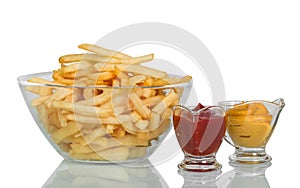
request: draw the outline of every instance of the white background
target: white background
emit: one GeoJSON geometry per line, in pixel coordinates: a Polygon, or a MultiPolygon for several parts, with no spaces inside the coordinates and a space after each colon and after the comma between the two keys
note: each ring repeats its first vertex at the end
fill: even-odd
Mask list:
{"type": "MultiPolygon", "coordinates": [[[[221,70],[225,83],[227,99],[260,99],[273,100],[280,97],[285,98],[286,104],[274,133],[267,147],[267,151],[273,158],[272,165],[267,171],[267,178],[271,187],[282,187],[287,185],[297,185],[297,176],[299,165],[299,95],[300,29],[300,5],[299,1],[254,0],[250,1],[232,0],[188,1],[113,1],[57,1],[12,0],[0,3],[1,34],[0,38],[1,58],[1,115],[1,160],[0,168],[2,176],[0,187],[41,187],[59,164],[63,160],[45,139],[34,122],[24,102],[17,84],[16,78],[20,75],[53,70],[59,66],[57,60],[60,55],[74,52],[78,44],[86,42],[93,43],[104,35],[120,27],[134,23],[151,21],[162,22],[176,25],[185,29],[197,36],[208,48],[215,58],[221,70]]],[[[156,167],[170,187],[182,187],[183,179],[177,173],[177,164],[182,160],[182,153],[168,162],[156,167]]],[[[217,157],[223,165],[223,173],[231,169],[228,165],[228,155],[234,151],[227,143],[223,143],[217,157]]],[[[205,104],[206,99],[201,99],[205,104]]]]}

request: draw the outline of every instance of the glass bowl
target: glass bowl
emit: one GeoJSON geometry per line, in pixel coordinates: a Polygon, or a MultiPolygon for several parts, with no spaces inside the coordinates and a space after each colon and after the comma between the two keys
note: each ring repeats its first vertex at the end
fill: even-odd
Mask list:
{"type": "Polygon", "coordinates": [[[218,150],[221,144],[226,131],[225,122],[225,112],[221,107],[217,106],[193,106],[187,107],[180,105],[176,105],[173,109],[173,122],[174,128],[178,142],[184,153],[184,159],[178,166],[178,168],[187,171],[200,172],[204,172],[213,171],[221,168],[223,166],[218,163],[215,157],[218,150]]]}
{"type": "Polygon", "coordinates": [[[226,124],[227,132],[225,138],[225,140],[235,147],[235,153],[230,156],[229,158],[232,164],[235,163],[239,163],[254,164],[267,162],[271,160],[271,157],[266,153],[265,148],[273,132],[278,120],[280,114],[285,104],[284,100],[280,98],[274,101],[255,100],[251,101],[225,101],[218,103],[226,110],[226,124]]]}
{"type": "Polygon", "coordinates": [[[131,87],[93,86],[86,86],[76,85],[68,86],[57,84],[51,82],[42,84],[29,82],[28,80],[36,77],[47,80],[51,80],[52,71],[21,76],[18,79],[19,85],[27,105],[35,121],[46,138],[56,150],[64,159],[77,161],[101,163],[114,162],[119,162],[142,161],[146,159],[157,149],[169,132],[171,127],[171,116],[173,106],[184,103],[188,96],[192,85],[192,82],[160,86],[135,86],[131,87]]]}

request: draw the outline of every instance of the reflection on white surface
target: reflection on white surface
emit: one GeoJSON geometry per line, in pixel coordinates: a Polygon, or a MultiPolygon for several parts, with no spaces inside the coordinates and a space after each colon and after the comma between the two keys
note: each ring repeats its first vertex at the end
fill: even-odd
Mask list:
{"type": "Polygon", "coordinates": [[[178,172],[184,179],[184,183],[183,188],[217,188],[216,182],[216,178],[222,173],[220,169],[215,171],[209,172],[190,172],[182,170],[179,170],[178,172]]]}
{"type": "Polygon", "coordinates": [[[43,187],[52,188],[67,188],[71,187],[82,188],[92,188],[96,187],[115,188],[144,188],[148,187],[163,188],[169,187],[165,181],[155,168],[151,164],[148,160],[144,165],[149,167],[132,167],[122,166],[115,164],[92,164],[80,163],[72,162],[64,160],[58,167],[44,185],[43,187]]]}
{"type": "Polygon", "coordinates": [[[271,162],[266,162],[268,163],[256,164],[231,164],[232,167],[233,165],[234,170],[228,172],[219,177],[217,181],[218,188],[268,188],[270,187],[268,182],[265,176],[265,172],[267,168],[271,166],[271,162]]]}

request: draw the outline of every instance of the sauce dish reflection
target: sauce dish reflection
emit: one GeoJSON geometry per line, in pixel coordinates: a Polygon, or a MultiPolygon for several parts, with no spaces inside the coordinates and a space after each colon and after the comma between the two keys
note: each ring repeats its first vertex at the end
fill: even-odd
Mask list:
{"type": "Polygon", "coordinates": [[[149,166],[147,167],[132,167],[122,166],[115,164],[97,164],[77,163],[64,160],[58,167],[44,185],[43,187],[52,188],[70,187],[83,188],[103,187],[110,188],[110,187],[114,188],[123,187],[121,188],[132,187],[140,187],[138,188],[149,187],[164,188],[169,186],[167,184],[157,170],[153,167],[148,160],[144,166],[149,166]]]}
{"type": "Polygon", "coordinates": [[[186,188],[217,188],[216,180],[218,176],[222,173],[220,169],[214,171],[206,172],[191,172],[180,169],[179,168],[178,172],[184,179],[184,185],[181,187],[186,188]]]}
{"type": "Polygon", "coordinates": [[[265,176],[265,172],[267,168],[271,166],[271,162],[266,162],[268,163],[254,164],[239,164],[233,163],[229,165],[233,166],[234,170],[228,172],[219,177],[217,181],[218,187],[223,188],[241,188],[239,187],[248,188],[269,188],[270,186],[265,176]]]}

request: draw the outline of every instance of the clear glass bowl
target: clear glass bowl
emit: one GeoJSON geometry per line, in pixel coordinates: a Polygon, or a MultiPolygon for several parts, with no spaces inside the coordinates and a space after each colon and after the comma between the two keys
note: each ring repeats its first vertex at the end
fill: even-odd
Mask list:
{"type": "Polygon", "coordinates": [[[274,101],[265,101],[261,100],[247,101],[225,101],[218,103],[223,107],[226,112],[226,122],[227,132],[225,138],[226,141],[235,147],[235,153],[229,157],[231,163],[242,163],[251,164],[262,163],[270,161],[271,157],[266,153],[265,148],[273,132],[278,120],[280,114],[285,104],[284,100],[280,98],[274,101]]]}
{"type": "Polygon", "coordinates": [[[41,84],[26,81],[35,77],[51,80],[52,71],[21,76],[17,79],[27,105],[35,121],[44,135],[58,153],[66,159],[79,161],[100,163],[115,162],[125,162],[145,160],[157,149],[169,132],[171,127],[171,121],[172,107],[179,104],[183,104],[188,97],[192,84],[192,82],[160,86],[136,86],[132,87],[82,86],[78,85],[66,86],[53,83],[41,84]],[[154,97],[143,97],[146,92],[154,97]]]}
{"type": "Polygon", "coordinates": [[[216,170],[221,168],[223,166],[219,163],[218,163],[215,156],[221,144],[226,131],[225,120],[225,112],[221,107],[217,106],[208,106],[198,109],[195,106],[187,107],[180,105],[176,105],[173,109],[173,122],[174,128],[178,142],[181,148],[184,153],[184,159],[178,166],[178,168],[185,171],[198,172],[207,172],[216,170]]]}

